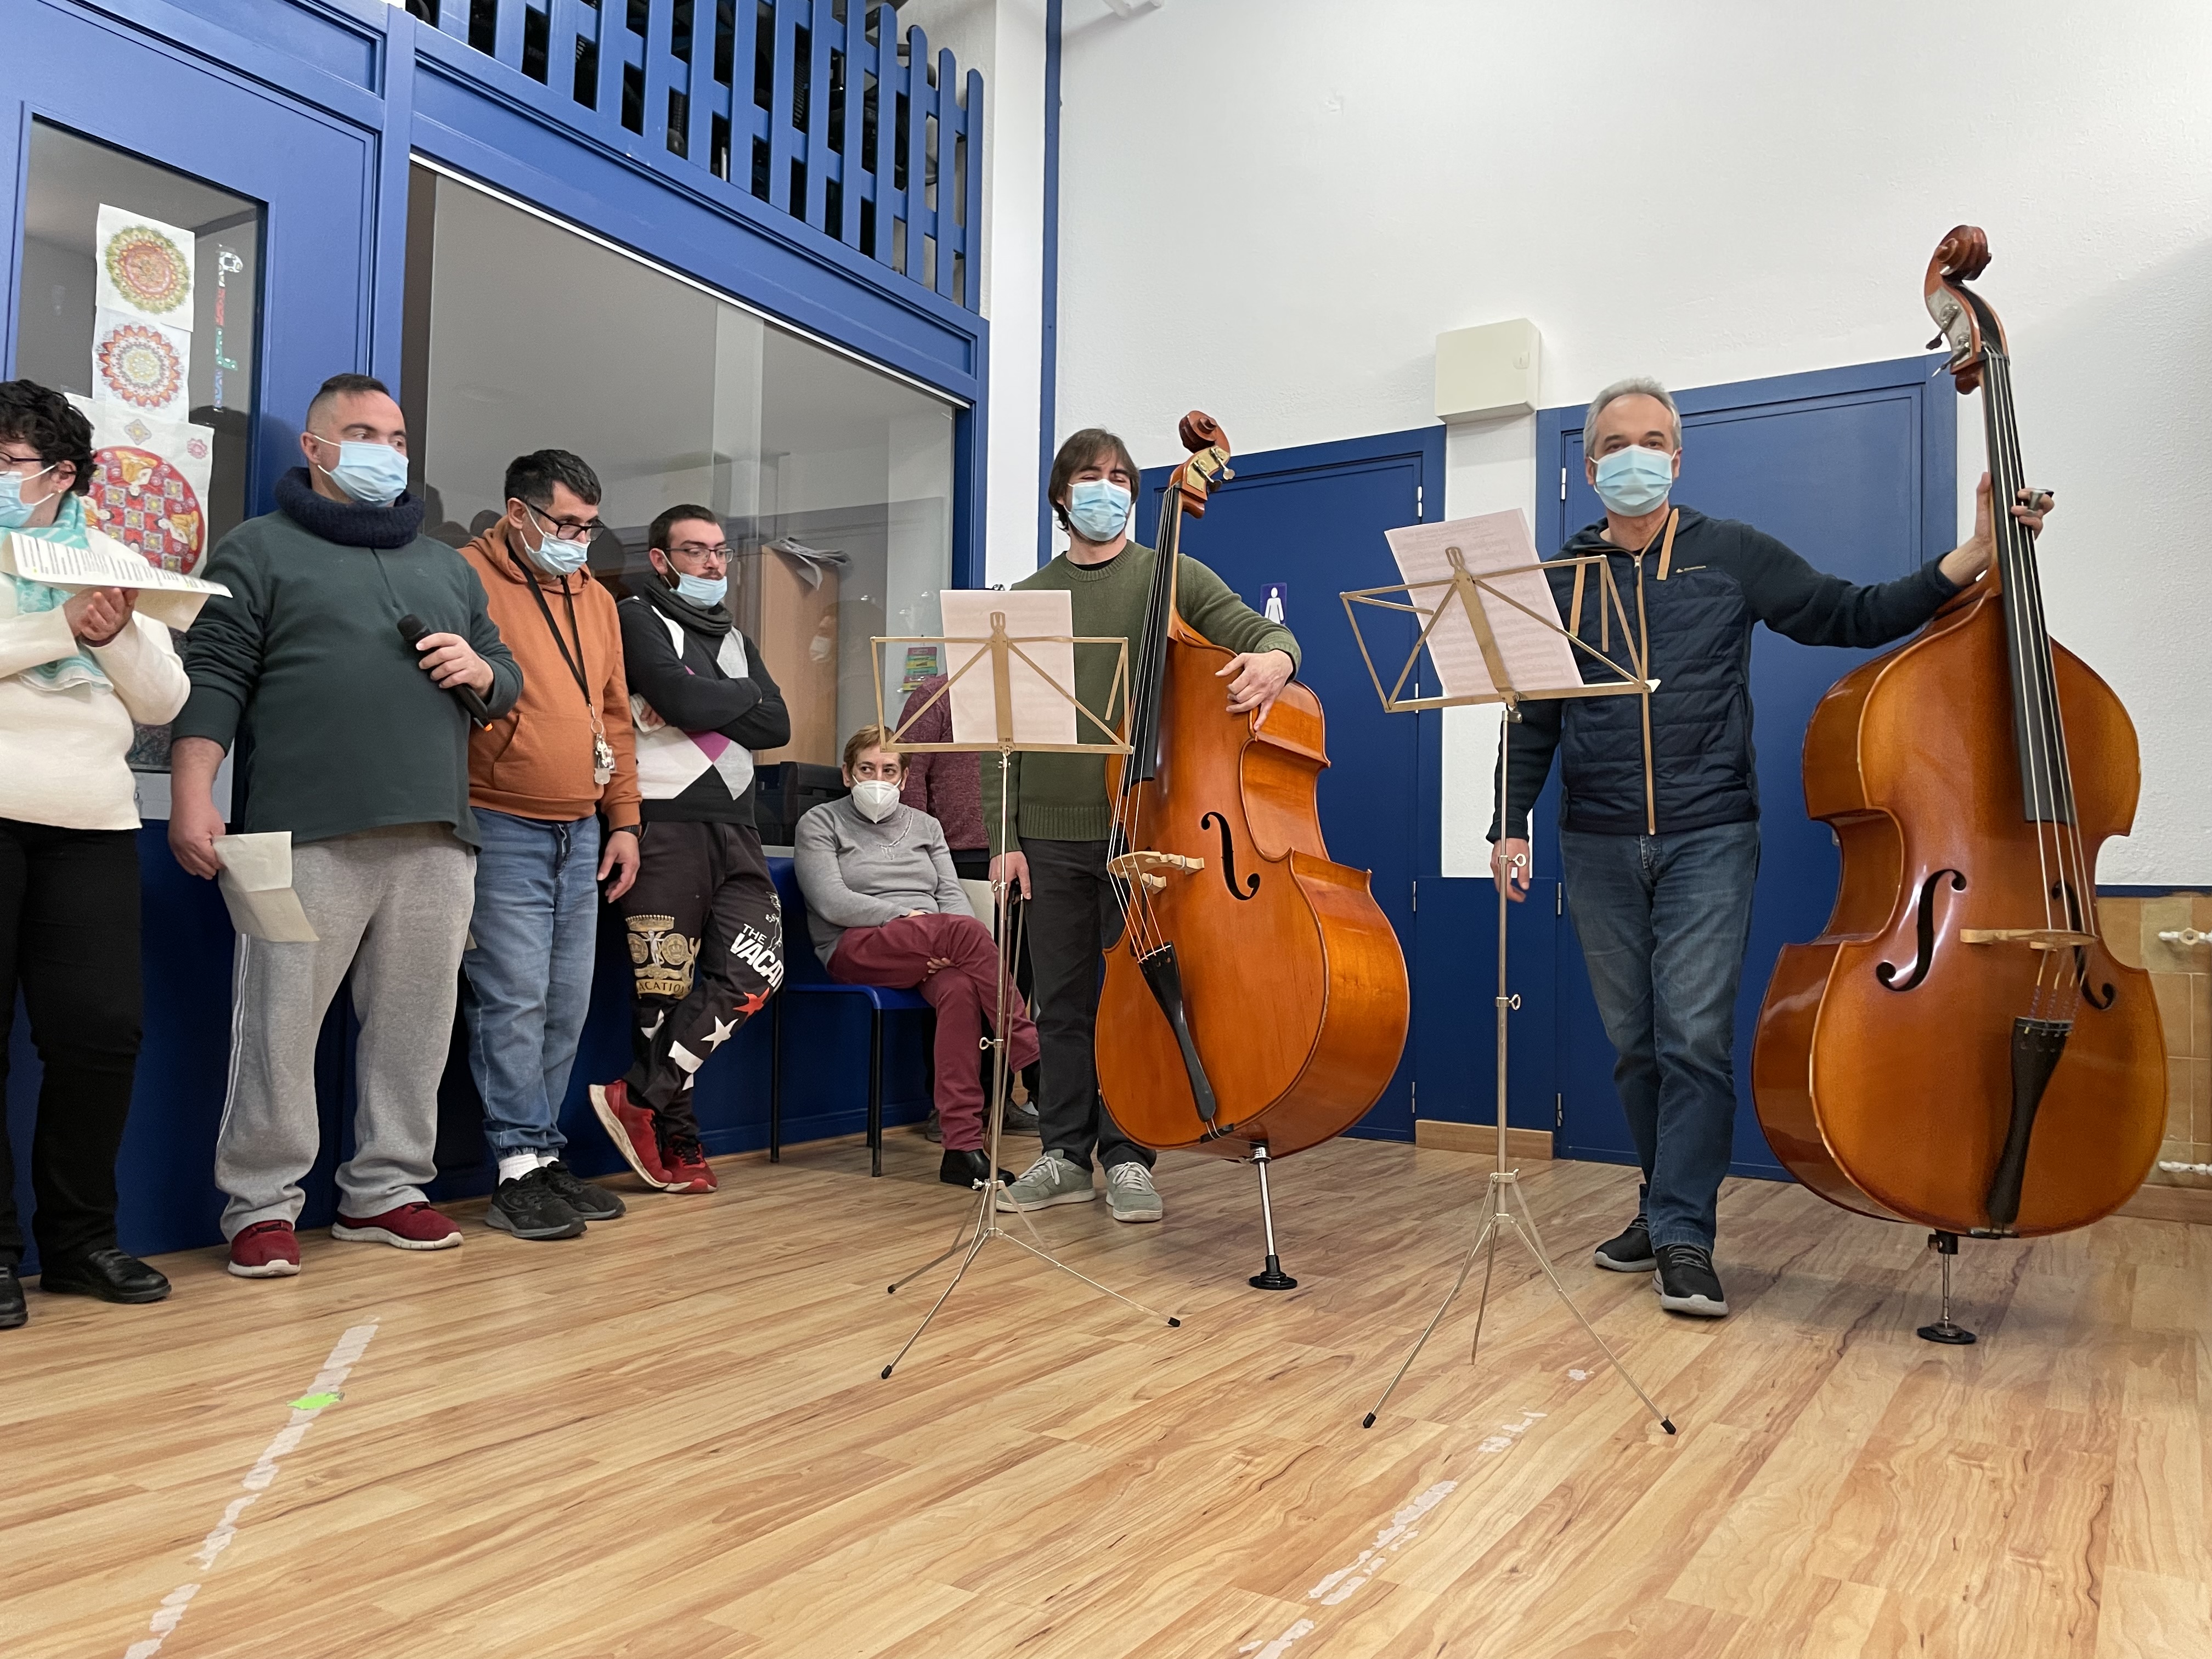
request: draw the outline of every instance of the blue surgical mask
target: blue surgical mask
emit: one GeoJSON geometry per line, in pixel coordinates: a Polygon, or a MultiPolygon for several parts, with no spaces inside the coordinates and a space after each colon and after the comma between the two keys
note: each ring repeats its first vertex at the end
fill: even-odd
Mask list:
{"type": "MultiPolygon", "coordinates": [[[[28,481],[20,475],[10,472],[0,475],[0,530],[11,531],[25,527],[33,514],[52,497],[26,502],[21,495],[22,485],[28,481]]],[[[36,478],[53,471],[51,465],[29,477],[36,478]]]]}
{"type": "Polygon", "coordinates": [[[1121,533],[1127,520],[1132,502],[1129,490],[1107,479],[1078,481],[1071,486],[1067,514],[1076,532],[1092,544],[1109,544],[1121,533]]]}
{"type": "MultiPolygon", "coordinates": [[[[338,465],[322,470],[343,493],[360,503],[388,507],[405,490],[409,470],[406,456],[389,446],[362,441],[338,441],[338,465]]],[[[328,446],[331,441],[318,438],[317,442],[328,446]]]]}
{"type": "Polygon", "coordinates": [[[671,569],[675,591],[684,599],[702,609],[710,609],[721,604],[726,597],[727,585],[726,577],[709,578],[693,575],[671,569]]]}
{"type": "Polygon", "coordinates": [[[1606,455],[1597,462],[1595,471],[1595,489],[1608,511],[1629,517],[1647,514],[1666,501],[1674,484],[1673,458],[1669,453],[1639,446],[1631,446],[1606,455]]]}
{"type": "Polygon", "coordinates": [[[563,540],[544,530],[534,512],[531,515],[532,527],[541,530],[540,540],[533,546],[526,544],[524,550],[532,561],[548,574],[563,576],[582,567],[588,558],[588,539],[574,541],[563,540]]]}

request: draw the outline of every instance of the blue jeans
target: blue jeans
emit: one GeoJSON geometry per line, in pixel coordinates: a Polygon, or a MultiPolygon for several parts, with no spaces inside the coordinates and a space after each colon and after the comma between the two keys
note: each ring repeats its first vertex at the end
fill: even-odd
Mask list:
{"type": "Polygon", "coordinates": [[[567,1143],[556,1123],[588,1008],[596,946],[599,825],[595,816],[567,822],[532,819],[480,808],[474,810],[480,838],[470,945],[461,958],[466,988],[463,1001],[471,1072],[484,1105],[487,1138],[495,1157],[526,1152],[557,1152],[567,1143]]]}
{"type": "Polygon", "coordinates": [[[1714,1243],[1717,1192],[1729,1163],[1736,1103],[1732,1061],[1735,1008],[1747,939],[1759,846],[1757,823],[1743,823],[1655,836],[1561,832],[1566,897],[1603,1024],[1618,1055],[1613,1075],[1645,1180],[1641,1197],[1654,1245],[1714,1243]]]}

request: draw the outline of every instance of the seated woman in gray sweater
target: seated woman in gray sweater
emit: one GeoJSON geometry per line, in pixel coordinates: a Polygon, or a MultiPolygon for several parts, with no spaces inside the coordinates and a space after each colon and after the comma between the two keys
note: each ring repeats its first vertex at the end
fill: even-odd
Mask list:
{"type": "Polygon", "coordinates": [[[945,1139],[939,1179],[963,1187],[988,1180],[992,1172],[983,1136],[984,1099],[975,1060],[980,1042],[993,1028],[1002,994],[1011,1012],[1009,1065],[1017,1072],[1038,1060],[1038,1036],[1017,987],[1001,979],[994,936],[970,910],[937,819],[901,803],[902,757],[884,749],[888,733],[872,726],[857,732],[845,746],[842,771],[852,794],[815,807],[800,817],[794,832],[796,875],[807,905],[812,944],[831,975],[841,981],[916,988],[935,1007],[934,1093],[945,1139]]]}

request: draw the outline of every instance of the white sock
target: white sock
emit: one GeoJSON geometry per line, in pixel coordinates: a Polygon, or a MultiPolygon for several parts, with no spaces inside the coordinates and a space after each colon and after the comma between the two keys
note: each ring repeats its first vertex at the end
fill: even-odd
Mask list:
{"type": "Polygon", "coordinates": [[[501,1182],[523,1177],[538,1167],[541,1161],[539,1154],[534,1152],[527,1151],[501,1157],[497,1161],[498,1179],[501,1182]]]}
{"type": "Polygon", "coordinates": [[[534,1154],[537,1165],[540,1167],[546,1167],[560,1160],[560,1154],[556,1152],[540,1150],[534,1154]]]}

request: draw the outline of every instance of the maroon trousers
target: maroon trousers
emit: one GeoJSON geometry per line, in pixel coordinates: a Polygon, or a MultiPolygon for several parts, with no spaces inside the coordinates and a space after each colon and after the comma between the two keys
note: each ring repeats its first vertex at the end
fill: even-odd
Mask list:
{"type": "MultiPolygon", "coordinates": [[[[916,988],[935,1010],[934,1095],[946,1149],[965,1151],[983,1149],[985,1103],[978,1065],[981,1042],[993,1029],[999,1008],[998,951],[990,931],[971,915],[947,913],[906,916],[879,927],[852,928],[842,934],[828,965],[830,975],[842,982],[916,988]],[[944,959],[950,965],[932,970],[931,960],[944,959]]],[[[1037,1060],[1038,1036],[1018,989],[1010,981],[1003,987],[1009,1011],[1009,1063],[1017,1072],[1037,1060]]]]}

